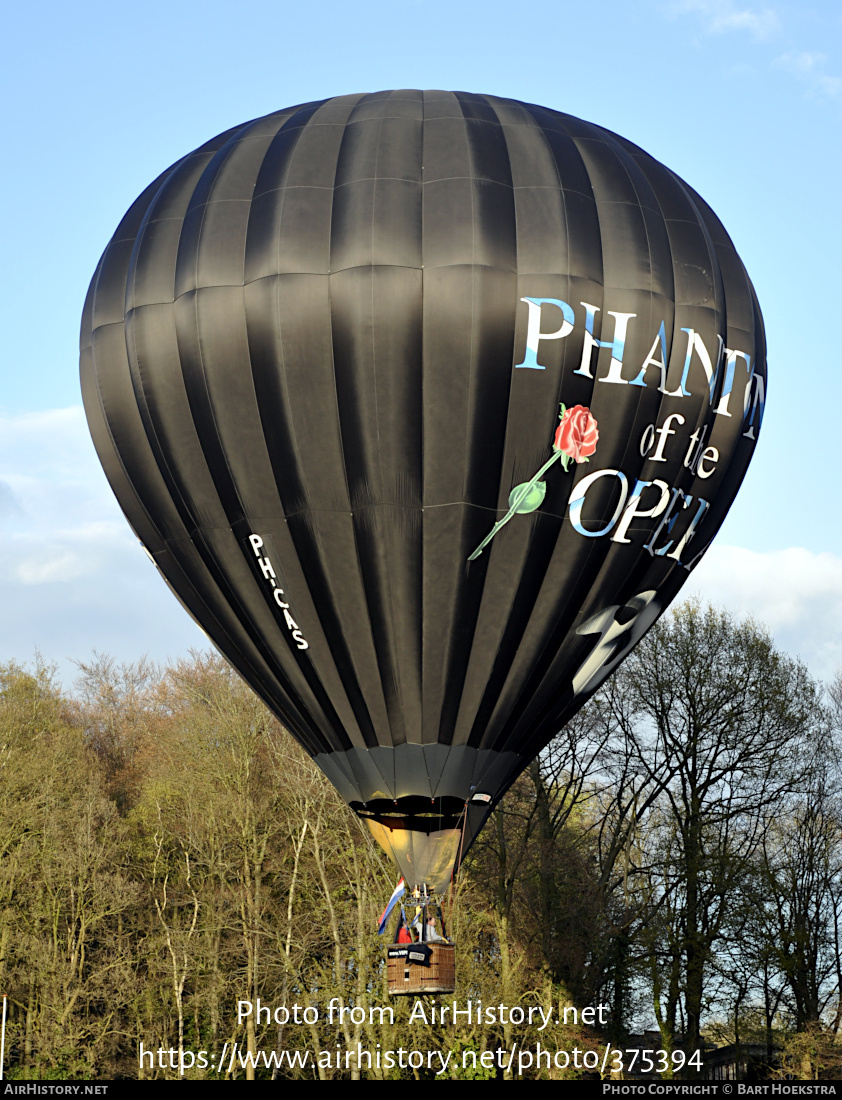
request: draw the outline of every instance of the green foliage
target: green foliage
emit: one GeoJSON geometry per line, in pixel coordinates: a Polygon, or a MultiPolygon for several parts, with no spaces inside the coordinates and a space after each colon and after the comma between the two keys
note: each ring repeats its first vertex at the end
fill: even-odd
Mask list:
{"type": "MultiPolygon", "coordinates": [[[[8,1077],[91,1078],[482,1080],[514,1074],[480,1064],[481,1053],[502,1048],[584,1050],[658,1022],[663,1046],[681,1045],[698,1025],[724,1042],[785,1042],[785,1066],[828,1074],[842,1014],[837,952],[842,906],[840,783],[830,717],[804,667],[780,654],[760,627],[690,603],[656,626],[611,681],[513,786],[469,855],[445,917],[457,945],[458,1003],[554,1008],[557,1021],[548,1028],[501,1019],[452,1023],[412,1014],[415,1000],[386,995],[383,947],[374,930],[396,874],[314,765],[222,660],[202,655],[161,670],[144,663],[121,667],[103,656],[81,665],[76,696],[63,697],[47,667],[0,666],[0,974],[11,997],[6,1070],[8,1077]],[[448,1068],[336,1065],[336,1051],[451,1051],[448,1068]],[[320,1010],[311,1023],[237,1016],[240,1000],[320,1010]],[[324,1052],[317,1064],[247,1068],[243,1054],[279,1050],[324,1052]],[[601,1004],[611,1009],[601,1030],[557,1024],[564,1007],[601,1004]],[[138,1066],[139,1045],[156,1057],[138,1066]],[[389,1005],[395,1020],[367,1011],[389,1005]],[[210,1064],[190,1062],[205,1050],[210,1064]]],[[[572,1067],[528,1069],[525,1077],[560,1080],[583,1075],[572,1067]]]]}

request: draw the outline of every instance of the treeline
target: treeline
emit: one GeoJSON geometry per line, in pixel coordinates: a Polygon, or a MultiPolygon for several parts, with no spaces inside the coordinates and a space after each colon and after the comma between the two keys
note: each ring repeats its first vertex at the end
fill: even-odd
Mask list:
{"type": "MultiPolygon", "coordinates": [[[[377,921],[397,874],[303,752],[222,660],[202,654],[160,670],[144,661],[125,667],[103,657],[81,665],[75,694],[60,692],[47,668],[0,667],[0,988],[9,997],[4,1071],[9,1078],[436,1078],[436,1066],[389,1065],[376,1051],[456,1051],[441,1079],[504,1074],[461,1055],[503,1048],[579,1051],[642,1045],[632,1034],[651,1029],[646,1045],[672,1052],[732,1043],[762,1048],[771,1073],[812,1079],[841,1075],[842,773],[839,754],[840,683],[824,692],[800,663],[778,652],[761,627],[688,603],[656,625],[600,693],[517,782],[491,818],[459,875],[446,915],[457,950],[458,991],[441,1002],[490,1006],[603,1006],[601,1028],[530,1024],[500,1013],[495,1023],[413,1016],[414,998],[388,998],[377,921]],[[249,1053],[309,1050],[309,1062],[250,1068],[249,1053]],[[259,1001],[274,1014],[238,1013],[239,1001],[259,1001]],[[362,1049],[375,1056],[361,1068],[343,1053],[362,1049]]],[[[566,1068],[529,1067],[522,1076],[567,1079],[586,1074],[581,1055],[566,1068]]]]}

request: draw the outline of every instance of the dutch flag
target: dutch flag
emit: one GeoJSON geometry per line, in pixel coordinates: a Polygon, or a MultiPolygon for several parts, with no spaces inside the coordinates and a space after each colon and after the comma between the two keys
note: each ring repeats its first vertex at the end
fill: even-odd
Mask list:
{"type": "Polygon", "coordinates": [[[385,930],[388,919],[398,901],[405,894],[405,883],[402,876],[398,882],[386,906],[381,918],[378,930],[378,935],[383,935],[385,930]]]}

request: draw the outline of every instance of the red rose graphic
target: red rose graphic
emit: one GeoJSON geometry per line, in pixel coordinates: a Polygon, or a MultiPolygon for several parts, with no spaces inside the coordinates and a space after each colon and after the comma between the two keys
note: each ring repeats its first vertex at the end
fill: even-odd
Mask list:
{"type": "Polygon", "coordinates": [[[551,456],[530,480],[515,486],[509,496],[509,508],[505,515],[494,524],[493,528],[469,557],[468,561],[476,560],[496,534],[516,515],[534,512],[542,505],[548,488],[542,478],[555,462],[560,462],[565,472],[568,472],[571,459],[579,464],[588,461],[588,456],[594,454],[599,436],[597,422],[588,408],[578,405],[568,410],[561,402],[559,416],[560,422],[554,437],[551,456]]]}
{"type": "Polygon", "coordinates": [[[565,411],[554,437],[553,450],[559,451],[573,459],[577,463],[582,463],[595,452],[599,434],[596,420],[592,416],[589,409],[579,404],[565,411]]]}

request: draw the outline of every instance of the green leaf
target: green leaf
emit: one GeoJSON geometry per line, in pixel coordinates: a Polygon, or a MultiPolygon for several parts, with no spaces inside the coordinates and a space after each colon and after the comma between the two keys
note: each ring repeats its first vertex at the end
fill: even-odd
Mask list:
{"type": "Polygon", "coordinates": [[[547,490],[546,483],[541,481],[533,483],[526,482],[514,487],[509,496],[509,507],[519,514],[529,513],[540,507],[544,500],[547,490]],[[522,496],[522,499],[517,499],[522,496]]]}

